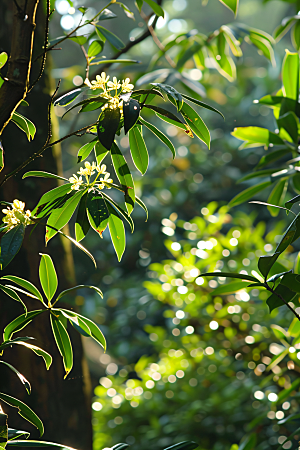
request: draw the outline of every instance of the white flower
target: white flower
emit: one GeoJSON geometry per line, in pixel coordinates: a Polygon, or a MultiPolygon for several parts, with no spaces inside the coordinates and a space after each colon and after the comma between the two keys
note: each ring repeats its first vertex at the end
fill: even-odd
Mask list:
{"type": "Polygon", "coordinates": [[[81,167],[79,171],[77,172],[79,175],[90,176],[94,174],[95,173],[94,170],[95,170],[97,166],[95,162],[92,163],[92,166],[89,162],[85,162],[85,168],[81,167]]]}
{"type": "Polygon", "coordinates": [[[129,92],[133,90],[134,86],[133,84],[130,84],[130,78],[126,78],[125,80],[122,80],[122,92],[129,92]]]}
{"type": "Polygon", "coordinates": [[[110,77],[105,75],[107,74],[104,72],[102,72],[101,75],[96,75],[96,80],[92,80],[91,83],[86,77],[85,83],[89,88],[94,90],[97,89],[102,88],[105,92],[106,88],[106,83],[108,82],[109,78],[110,77]]]}
{"type": "Polygon", "coordinates": [[[103,163],[100,167],[100,163],[96,168],[97,172],[100,174],[105,174],[106,172],[106,165],[104,164],[103,163]]]}
{"type": "Polygon", "coordinates": [[[104,178],[100,178],[100,181],[99,179],[100,184],[95,185],[101,190],[105,188],[103,187],[107,187],[109,189],[112,187],[107,186],[106,182],[107,183],[113,183],[113,180],[109,178],[110,176],[110,174],[106,172],[104,178]]]}
{"type": "Polygon", "coordinates": [[[108,88],[110,88],[107,90],[118,90],[121,86],[120,81],[115,77],[113,77],[113,82],[109,81],[107,83],[108,88]]]}
{"type": "Polygon", "coordinates": [[[69,178],[69,181],[72,183],[71,190],[79,190],[80,186],[84,183],[83,182],[81,175],[78,179],[77,175],[73,174],[73,176],[69,178]]]}
{"type": "Polygon", "coordinates": [[[24,211],[25,207],[25,203],[15,199],[13,202],[12,209],[10,209],[9,205],[7,208],[2,210],[2,211],[5,215],[2,220],[5,225],[10,229],[19,224],[19,223],[23,223],[26,226],[32,223],[31,218],[30,220],[31,215],[31,211],[29,210],[24,211]]]}

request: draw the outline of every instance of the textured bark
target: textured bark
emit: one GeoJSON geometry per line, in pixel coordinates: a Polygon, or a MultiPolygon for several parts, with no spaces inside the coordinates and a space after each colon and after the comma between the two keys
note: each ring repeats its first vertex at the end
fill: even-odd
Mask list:
{"type": "Polygon", "coordinates": [[[34,34],[36,26],[35,22],[36,16],[36,12],[39,0],[18,0],[17,3],[11,2],[13,5],[13,33],[11,37],[11,49],[9,55],[7,74],[3,85],[0,91],[0,136],[7,125],[13,113],[20,103],[23,98],[25,98],[29,85],[29,78],[30,74],[34,34]]]}
{"type": "MultiPolygon", "coordinates": [[[[42,359],[27,349],[17,346],[6,349],[2,358],[19,369],[32,384],[32,393],[29,397],[18,379],[6,366],[0,367],[0,387],[1,391],[20,399],[30,406],[43,421],[45,428],[44,440],[58,442],[80,449],[88,450],[92,448],[92,437],[90,403],[90,381],[83,353],[80,335],[73,330],[69,330],[74,352],[74,368],[65,381],[62,359],[57,350],[49,323],[49,315],[46,311],[17,335],[22,336],[32,336],[36,339],[35,344],[45,349],[53,356],[54,362],[47,373],[42,359]]],[[[20,112],[31,119],[37,128],[37,134],[32,143],[28,143],[26,135],[12,123],[7,124],[2,137],[5,154],[5,167],[1,175],[11,171],[34,152],[40,149],[45,141],[47,133],[47,107],[50,101],[51,81],[47,72],[26,99],[31,106],[22,108],[20,112]]],[[[49,248],[44,248],[44,227],[37,227],[30,238],[30,228],[27,229],[24,243],[18,255],[0,275],[12,274],[29,280],[40,288],[38,278],[39,252],[51,254],[59,276],[59,291],[67,288],[74,284],[74,270],[70,249],[62,245],[58,236],[49,243],[49,248]]],[[[29,178],[22,181],[23,171],[4,184],[0,194],[1,199],[11,201],[16,198],[26,202],[26,208],[32,209],[42,194],[55,186],[55,181],[29,178]]],[[[10,42],[15,23],[12,0],[0,0],[0,16],[3,20],[0,30],[0,51],[10,52],[10,42]]],[[[28,170],[41,170],[57,173],[60,162],[60,148],[56,146],[55,151],[47,150],[44,155],[29,165],[28,170]]],[[[7,324],[23,311],[19,304],[10,299],[1,292],[0,297],[0,334],[7,324]]],[[[17,414],[16,410],[3,403],[1,406],[8,415],[9,427],[31,431],[33,439],[38,438],[38,431],[17,414]]],[[[37,15],[37,25],[35,37],[37,52],[42,50],[45,20],[41,3],[37,15]]],[[[40,302],[24,298],[29,310],[40,309],[40,302]]],[[[36,72],[40,71],[37,64],[36,72]]],[[[24,2],[19,1],[20,6],[24,2]]],[[[54,129],[54,134],[58,132],[54,129]]]]}

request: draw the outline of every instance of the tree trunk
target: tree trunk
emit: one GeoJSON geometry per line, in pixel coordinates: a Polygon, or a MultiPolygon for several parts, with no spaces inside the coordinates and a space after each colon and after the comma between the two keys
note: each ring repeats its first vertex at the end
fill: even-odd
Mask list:
{"type": "MultiPolygon", "coordinates": [[[[30,406],[43,421],[45,428],[44,440],[57,442],[77,448],[87,450],[92,448],[91,410],[90,405],[90,380],[79,334],[73,330],[69,330],[74,352],[74,367],[65,381],[62,359],[56,347],[49,322],[49,313],[45,312],[23,330],[17,336],[32,336],[37,339],[34,343],[49,352],[55,360],[47,373],[43,360],[28,349],[16,345],[4,351],[3,358],[17,368],[32,383],[32,393],[30,398],[16,376],[6,366],[0,367],[1,391],[20,399],[30,406]]],[[[20,112],[32,120],[38,129],[33,143],[28,143],[26,135],[12,123],[7,124],[2,137],[5,154],[5,167],[1,175],[7,174],[33,153],[42,147],[47,137],[47,108],[50,101],[51,81],[47,70],[38,84],[28,96],[29,107],[22,107],[20,112]]],[[[62,243],[57,235],[46,249],[44,242],[44,227],[37,226],[30,237],[31,226],[26,231],[26,237],[19,253],[1,275],[12,274],[29,280],[40,288],[38,278],[39,252],[51,254],[59,276],[59,291],[74,285],[74,270],[71,249],[62,243]]],[[[0,198],[10,202],[15,199],[25,201],[27,209],[32,209],[42,194],[55,187],[55,181],[29,178],[22,181],[22,176],[26,169],[3,185],[0,198]]],[[[9,55],[13,27],[12,0],[1,0],[0,5],[0,17],[2,17],[2,26],[0,30],[0,51],[6,51],[9,55]]],[[[56,147],[53,152],[49,149],[29,166],[27,170],[40,170],[57,173],[60,162],[60,148],[56,147]]],[[[11,320],[23,313],[22,307],[0,291],[0,333],[11,320]]],[[[18,415],[16,410],[2,403],[3,410],[9,415],[9,427],[32,431],[32,439],[38,438],[38,433],[35,428],[18,415]]],[[[36,48],[40,53],[43,43],[45,19],[41,2],[37,13],[35,37],[36,48]]],[[[41,308],[39,302],[25,297],[25,301],[29,310],[41,308]]]]}

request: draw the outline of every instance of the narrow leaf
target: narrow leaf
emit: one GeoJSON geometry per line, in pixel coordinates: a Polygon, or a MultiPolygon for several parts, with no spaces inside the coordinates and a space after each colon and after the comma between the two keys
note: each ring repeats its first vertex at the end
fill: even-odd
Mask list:
{"type": "Polygon", "coordinates": [[[64,368],[66,373],[64,378],[66,378],[73,366],[73,353],[70,339],[68,334],[61,320],[59,320],[52,312],[50,315],[50,321],[54,337],[59,351],[63,359],[64,368]]]}
{"type": "Polygon", "coordinates": [[[18,409],[18,413],[26,420],[33,424],[39,430],[40,434],[41,437],[44,432],[44,429],[42,421],[39,418],[26,404],[15,398],[3,393],[0,393],[0,400],[1,400],[13,407],[19,408],[18,409]]]}
{"type": "Polygon", "coordinates": [[[52,260],[49,255],[40,253],[41,257],[39,268],[39,276],[42,288],[49,302],[50,302],[54,295],[57,289],[58,281],[56,271],[52,260]]]}

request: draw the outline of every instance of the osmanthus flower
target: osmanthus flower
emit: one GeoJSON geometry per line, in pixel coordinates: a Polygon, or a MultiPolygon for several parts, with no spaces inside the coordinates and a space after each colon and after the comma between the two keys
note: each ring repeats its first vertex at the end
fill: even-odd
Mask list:
{"type": "Polygon", "coordinates": [[[69,178],[70,183],[72,183],[71,190],[78,190],[82,187],[84,188],[88,188],[88,193],[96,188],[101,189],[101,190],[106,187],[111,188],[104,183],[113,183],[113,180],[109,178],[110,174],[106,170],[106,164],[98,165],[94,162],[91,163],[87,161],[84,163],[84,167],[80,167],[80,170],[77,172],[80,176],[73,174],[73,176],[69,178]],[[93,174],[94,176],[96,172],[97,173],[96,177],[91,182],[90,178],[93,174]],[[100,175],[104,175],[104,178],[97,179],[100,175]],[[86,182],[83,181],[82,176],[85,176],[86,182]]]}
{"type": "Polygon", "coordinates": [[[81,185],[84,183],[81,176],[78,179],[77,175],[73,174],[73,176],[69,178],[69,181],[72,183],[71,190],[79,190],[81,185]]]}
{"type": "Polygon", "coordinates": [[[113,81],[109,81],[109,75],[108,77],[105,72],[100,73],[102,74],[96,76],[96,80],[92,80],[91,82],[86,78],[85,83],[91,90],[102,89],[101,96],[108,100],[102,107],[102,111],[108,108],[111,109],[120,109],[121,115],[122,117],[123,113],[123,99],[119,96],[130,92],[134,89],[134,85],[130,83],[130,78],[127,78],[121,82],[116,78],[118,77],[113,77],[113,81]],[[115,95],[113,97],[112,92],[115,91],[115,95]]]}
{"type": "Polygon", "coordinates": [[[25,203],[20,201],[21,200],[14,199],[11,210],[9,206],[7,208],[2,210],[2,211],[5,215],[2,220],[5,225],[10,229],[21,223],[22,223],[26,226],[31,224],[32,223],[31,218],[31,211],[29,210],[24,211],[25,207],[25,203]]]}

